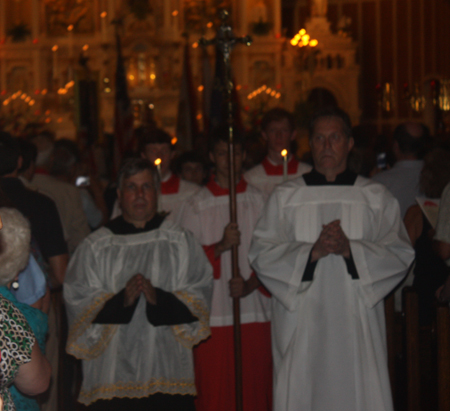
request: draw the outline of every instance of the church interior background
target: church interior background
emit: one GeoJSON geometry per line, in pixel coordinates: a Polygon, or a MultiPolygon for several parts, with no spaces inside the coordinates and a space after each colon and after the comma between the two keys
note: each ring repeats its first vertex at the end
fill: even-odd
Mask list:
{"type": "MultiPolygon", "coordinates": [[[[261,112],[277,105],[295,112],[300,125],[314,104],[334,102],[348,112],[355,123],[372,133],[389,135],[398,123],[407,119],[423,121],[435,132],[443,132],[448,128],[446,113],[450,108],[450,1],[443,0],[0,0],[0,120],[5,129],[25,127],[29,123],[42,123],[59,137],[76,138],[80,121],[77,106],[77,81],[88,78],[95,82],[99,104],[99,135],[113,132],[115,81],[117,54],[115,31],[120,31],[129,93],[133,106],[136,126],[150,118],[175,136],[184,58],[183,52],[186,41],[190,51],[190,67],[199,108],[196,117],[200,130],[203,126],[203,105],[207,104],[206,67],[214,68],[214,48],[204,49],[197,44],[200,37],[213,38],[218,26],[217,10],[224,7],[231,12],[231,23],[236,35],[252,35],[253,43],[250,47],[238,46],[232,52],[232,71],[244,122],[248,128],[254,126],[261,112]]],[[[189,148],[191,143],[178,136],[181,148],[189,148]]]]}

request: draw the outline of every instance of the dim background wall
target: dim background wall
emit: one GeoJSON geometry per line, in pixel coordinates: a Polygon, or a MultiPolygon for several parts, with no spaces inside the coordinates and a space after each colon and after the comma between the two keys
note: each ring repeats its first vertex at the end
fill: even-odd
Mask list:
{"type": "MultiPolygon", "coordinates": [[[[407,119],[417,119],[426,122],[433,130],[438,126],[439,116],[431,103],[432,97],[431,80],[436,79],[450,78],[450,1],[446,0],[329,0],[327,16],[333,30],[337,30],[339,20],[344,16],[351,17],[350,34],[358,44],[358,60],[361,66],[360,93],[360,106],[362,110],[361,123],[373,125],[380,132],[389,133],[396,124],[407,119]],[[395,91],[395,106],[391,113],[384,113],[379,106],[379,93],[376,86],[387,82],[392,83],[395,91]],[[409,106],[405,98],[405,85],[411,92],[414,86],[417,82],[427,101],[426,109],[421,113],[415,113],[409,106]]],[[[310,2],[306,0],[290,1],[283,1],[282,25],[288,36],[292,35],[305,25],[310,16],[310,2]]]]}

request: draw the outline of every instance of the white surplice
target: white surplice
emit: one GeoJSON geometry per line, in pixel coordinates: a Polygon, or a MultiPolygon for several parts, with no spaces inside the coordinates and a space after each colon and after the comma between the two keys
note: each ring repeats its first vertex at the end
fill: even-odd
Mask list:
{"type": "MultiPolygon", "coordinates": [[[[228,190],[223,189],[212,180],[195,195],[188,200],[181,212],[181,225],[192,232],[202,245],[209,246],[218,243],[222,238],[225,226],[230,222],[229,199],[228,190]]],[[[241,180],[237,186],[236,204],[237,212],[237,218],[240,234],[240,244],[238,248],[238,262],[240,274],[244,280],[249,280],[252,270],[248,261],[248,252],[254,227],[261,213],[264,204],[262,194],[252,186],[247,184],[246,180],[241,180]]],[[[210,319],[210,325],[216,327],[233,325],[233,310],[232,299],[229,295],[229,282],[232,276],[231,250],[223,253],[220,257],[220,278],[214,278],[212,305],[210,319]]],[[[266,322],[270,320],[270,298],[256,290],[240,300],[241,323],[266,322]]]]}
{"type": "Polygon", "coordinates": [[[308,186],[301,177],[276,187],[255,230],[249,255],[250,261],[262,282],[272,294],[273,307],[272,320],[272,342],[274,361],[274,411],[393,411],[387,366],[385,324],[383,298],[398,284],[415,255],[402,222],[398,203],[384,186],[358,176],[354,185],[330,185],[308,186]],[[352,279],[343,257],[332,254],[318,260],[312,280],[302,281],[312,247],[318,238],[323,225],[340,218],[343,231],[349,239],[351,251],[359,278],[352,279]]]}
{"type": "MultiPolygon", "coordinates": [[[[244,175],[246,181],[261,191],[266,201],[276,186],[284,181],[283,170],[283,164],[276,165],[266,156],[262,162],[246,172],[244,175]]],[[[312,167],[306,163],[300,162],[293,156],[288,162],[288,167],[287,180],[292,180],[310,171],[312,167]]]]}
{"type": "Polygon", "coordinates": [[[158,229],[136,234],[118,235],[103,227],[93,233],[80,244],[70,262],[64,284],[64,294],[69,322],[68,352],[83,361],[83,381],[79,401],[87,405],[98,399],[110,399],[115,397],[143,398],[158,392],[166,394],[196,394],[193,365],[192,347],[209,336],[209,308],[212,286],[212,269],[200,245],[189,232],[183,230],[170,221],[164,221],[158,229]],[[142,294],[129,324],[94,324],[93,321],[108,300],[123,289],[130,278],[138,272],[151,281],[152,285],[173,294],[188,307],[192,314],[200,320],[194,322],[170,326],[152,326],[146,316],[146,300],[142,294]]]}

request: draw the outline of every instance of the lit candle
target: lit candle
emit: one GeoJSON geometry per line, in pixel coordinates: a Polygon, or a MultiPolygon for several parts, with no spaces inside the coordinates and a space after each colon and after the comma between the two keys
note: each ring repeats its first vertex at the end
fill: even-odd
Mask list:
{"type": "Polygon", "coordinates": [[[154,161],[155,166],[156,165],[159,177],[161,178],[161,160],[162,159],[158,158],[154,161]]]}
{"type": "Polygon", "coordinates": [[[106,22],[107,13],[108,12],[104,11],[100,14],[101,20],[101,37],[102,43],[106,43],[107,41],[107,20],[106,22]]]}
{"type": "Polygon", "coordinates": [[[68,35],[68,44],[69,54],[69,58],[72,58],[73,56],[73,30],[74,26],[72,24],[67,27],[68,35]]]}
{"type": "Polygon", "coordinates": [[[283,181],[287,181],[288,171],[288,152],[285,148],[281,152],[282,157],[283,155],[283,181]]]}
{"type": "Polygon", "coordinates": [[[52,50],[53,54],[52,52],[53,74],[53,79],[57,79],[58,77],[58,67],[57,54],[58,46],[56,45],[54,45],[51,50],[52,50]]]}
{"type": "Polygon", "coordinates": [[[160,197],[161,195],[161,160],[162,159],[158,158],[154,161],[155,166],[156,166],[159,179],[159,183],[157,193],[157,210],[158,212],[161,211],[160,197]]]}

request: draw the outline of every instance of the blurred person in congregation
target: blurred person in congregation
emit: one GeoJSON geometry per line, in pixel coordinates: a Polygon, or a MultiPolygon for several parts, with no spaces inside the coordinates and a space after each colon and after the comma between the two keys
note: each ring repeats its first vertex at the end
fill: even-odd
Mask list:
{"type": "MultiPolygon", "coordinates": [[[[440,258],[446,262],[450,274],[450,199],[450,181],[443,190],[439,208],[439,212],[434,239],[433,246],[435,251],[440,257],[440,258]]],[[[436,296],[440,302],[450,302],[450,276],[449,274],[446,281],[436,292],[436,296]]]]}
{"type": "Polygon", "coordinates": [[[433,307],[435,292],[445,281],[447,277],[447,267],[443,259],[433,250],[433,239],[436,221],[433,217],[433,211],[437,209],[436,199],[440,199],[445,186],[450,182],[450,149],[442,147],[431,150],[425,157],[424,164],[420,176],[420,191],[425,195],[426,199],[417,199],[421,202],[412,206],[408,209],[404,218],[404,222],[416,254],[413,285],[418,294],[419,312],[419,325],[430,325],[434,319],[433,307]]]}
{"type": "Polygon", "coordinates": [[[380,172],[372,177],[373,180],[386,186],[398,201],[400,205],[402,218],[404,218],[406,212],[410,206],[415,204],[415,198],[421,195],[420,188],[420,175],[423,165],[423,160],[421,159],[426,142],[429,137],[429,128],[420,123],[407,122],[399,125],[394,129],[392,150],[396,161],[392,168],[380,172]]]}

